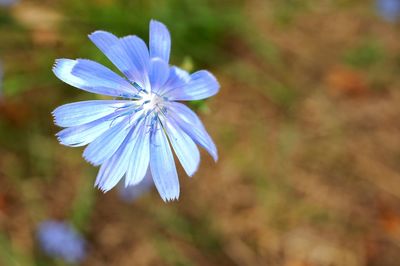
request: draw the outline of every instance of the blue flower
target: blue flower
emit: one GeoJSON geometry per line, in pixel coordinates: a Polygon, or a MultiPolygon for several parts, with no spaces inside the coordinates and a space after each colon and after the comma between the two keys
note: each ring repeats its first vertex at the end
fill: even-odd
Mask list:
{"type": "Polygon", "coordinates": [[[85,256],[85,241],[68,223],[51,220],[47,220],[39,225],[37,233],[38,242],[45,253],[49,256],[56,258],[62,259],[70,263],[75,263],[79,262],[83,260],[85,256]]]}
{"type": "Polygon", "coordinates": [[[129,203],[134,201],[136,200],[151,190],[151,189],[154,185],[154,183],[152,179],[150,174],[146,174],[142,181],[139,184],[126,187],[125,185],[121,185],[118,190],[120,198],[124,201],[129,203]]]}
{"type": "Polygon", "coordinates": [[[63,81],[75,87],[90,92],[114,97],[114,100],[100,100],[71,103],[58,107],[53,113],[56,125],[67,128],[57,134],[60,143],[67,146],[76,147],[89,144],[84,151],[83,156],[87,161],[100,168],[95,185],[105,192],[110,190],[125,176],[125,186],[137,185],[144,177],[149,167],[156,188],[164,201],[178,199],[180,190],[178,177],[171,146],[187,174],[191,176],[196,172],[200,161],[200,155],[196,143],[207,150],[216,161],[218,156],[216,147],[197,115],[183,104],[176,101],[202,100],[216,94],[219,89],[218,81],[209,71],[201,70],[191,74],[175,66],[170,66],[169,61],[171,42],[169,31],[162,23],[152,20],[150,24],[149,50],[144,41],[136,36],[117,37],[110,33],[102,31],[97,31],[88,36],[91,40],[127,78],[124,78],[102,65],[86,59],[58,59],[53,69],[56,76],[63,81]]]}
{"type": "Polygon", "coordinates": [[[19,1],[15,0],[0,0],[0,6],[11,6],[17,3],[19,1]]]}
{"type": "Polygon", "coordinates": [[[385,19],[390,22],[394,22],[400,19],[400,0],[376,0],[377,9],[380,15],[385,19]]]}

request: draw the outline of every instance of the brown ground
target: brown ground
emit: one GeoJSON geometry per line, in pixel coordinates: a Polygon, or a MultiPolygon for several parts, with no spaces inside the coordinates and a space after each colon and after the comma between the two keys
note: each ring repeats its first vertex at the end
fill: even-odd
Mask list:
{"type": "MultiPolygon", "coordinates": [[[[95,192],[96,199],[93,203],[85,198],[80,204],[93,204],[93,211],[83,227],[90,243],[88,259],[83,265],[229,265],[344,266],[396,266],[400,260],[400,97],[399,64],[395,59],[400,50],[398,26],[384,23],[374,16],[359,1],[346,10],[324,1],[310,9],[297,13],[289,24],[280,24],[270,18],[272,4],[259,0],[247,1],[244,11],[249,24],[248,35],[228,46],[235,59],[219,69],[212,69],[222,84],[221,92],[208,102],[209,112],[201,114],[204,123],[217,143],[220,158],[217,165],[203,152],[201,170],[191,179],[185,177],[181,170],[181,198],[177,203],[164,204],[155,191],[132,204],[120,203],[116,192],[105,194],[95,192]],[[343,54],[367,40],[379,41],[386,53],[386,59],[367,67],[354,67],[342,61],[343,54]]],[[[47,202],[47,213],[54,217],[62,218],[74,208],[72,202],[81,187],[90,191],[95,171],[80,158],[80,151],[54,145],[56,141],[50,134],[40,142],[48,145],[57,178],[40,185],[40,191],[33,192],[39,181],[29,176],[23,182],[4,178],[18,171],[19,153],[8,153],[5,148],[0,161],[1,170],[0,225],[11,239],[12,246],[19,247],[28,258],[35,252],[33,236],[34,226],[43,214],[36,212],[36,205],[47,202]]]]}

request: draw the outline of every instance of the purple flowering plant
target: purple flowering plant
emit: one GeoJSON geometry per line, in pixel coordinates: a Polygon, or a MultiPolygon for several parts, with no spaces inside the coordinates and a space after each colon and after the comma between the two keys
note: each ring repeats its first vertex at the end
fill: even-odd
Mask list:
{"type": "Polygon", "coordinates": [[[85,241],[72,226],[65,222],[52,220],[47,220],[38,225],[37,235],[37,239],[40,246],[43,251],[49,256],[54,258],[61,259],[69,263],[76,263],[80,262],[85,258],[86,252],[85,247],[86,243],[85,241]]]}
{"type": "Polygon", "coordinates": [[[4,6],[6,7],[11,6],[17,3],[19,1],[15,0],[0,0],[0,6],[4,6]]]}
{"type": "Polygon", "coordinates": [[[131,203],[137,200],[141,197],[150,192],[150,190],[154,187],[154,183],[150,174],[149,172],[137,185],[127,186],[121,183],[118,190],[118,194],[121,200],[127,203],[131,203]]]}
{"type": "Polygon", "coordinates": [[[57,59],[53,70],[56,76],[67,84],[86,91],[113,97],[115,99],[77,102],[63,105],[53,111],[55,124],[65,128],[56,135],[61,144],[72,147],[88,145],[83,152],[83,157],[93,165],[100,166],[95,185],[106,193],[124,178],[125,187],[137,185],[141,182],[149,169],[154,183],[160,195],[164,201],[179,199],[180,189],[178,177],[171,146],[187,175],[191,176],[198,170],[200,155],[197,145],[203,147],[216,161],[218,158],[216,146],[196,114],[179,101],[201,100],[215,95],[219,90],[219,83],[211,73],[203,69],[191,74],[176,66],[169,65],[171,42],[170,34],[165,25],[153,19],[150,23],[149,49],[143,40],[136,36],[127,36],[119,38],[109,32],[97,31],[89,35],[90,39],[125,76],[122,77],[103,65],[87,59],[57,59]]]}
{"type": "Polygon", "coordinates": [[[399,20],[400,18],[400,0],[376,0],[377,12],[378,10],[379,15],[389,22],[394,22],[399,20]]]}

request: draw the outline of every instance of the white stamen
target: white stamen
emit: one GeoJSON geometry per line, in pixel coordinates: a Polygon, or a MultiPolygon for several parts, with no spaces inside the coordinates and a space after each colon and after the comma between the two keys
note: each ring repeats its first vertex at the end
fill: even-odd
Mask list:
{"type": "Polygon", "coordinates": [[[163,99],[156,94],[154,93],[144,93],[140,96],[142,96],[141,100],[139,101],[143,107],[143,108],[145,111],[152,110],[157,108],[161,108],[164,101],[163,100],[163,99]]]}

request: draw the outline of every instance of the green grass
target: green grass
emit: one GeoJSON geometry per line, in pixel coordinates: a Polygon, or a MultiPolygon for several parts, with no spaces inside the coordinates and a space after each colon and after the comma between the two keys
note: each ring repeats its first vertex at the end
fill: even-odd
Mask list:
{"type": "Polygon", "coordinates": [[[371,67],[381,62],[385,58],[385,54],[384,49],[381,44],[375,40],[366,40],[353,48],[347,51],[344,56],[344,62],[349,65],[358,68],[363,69],[371,67]]]}

